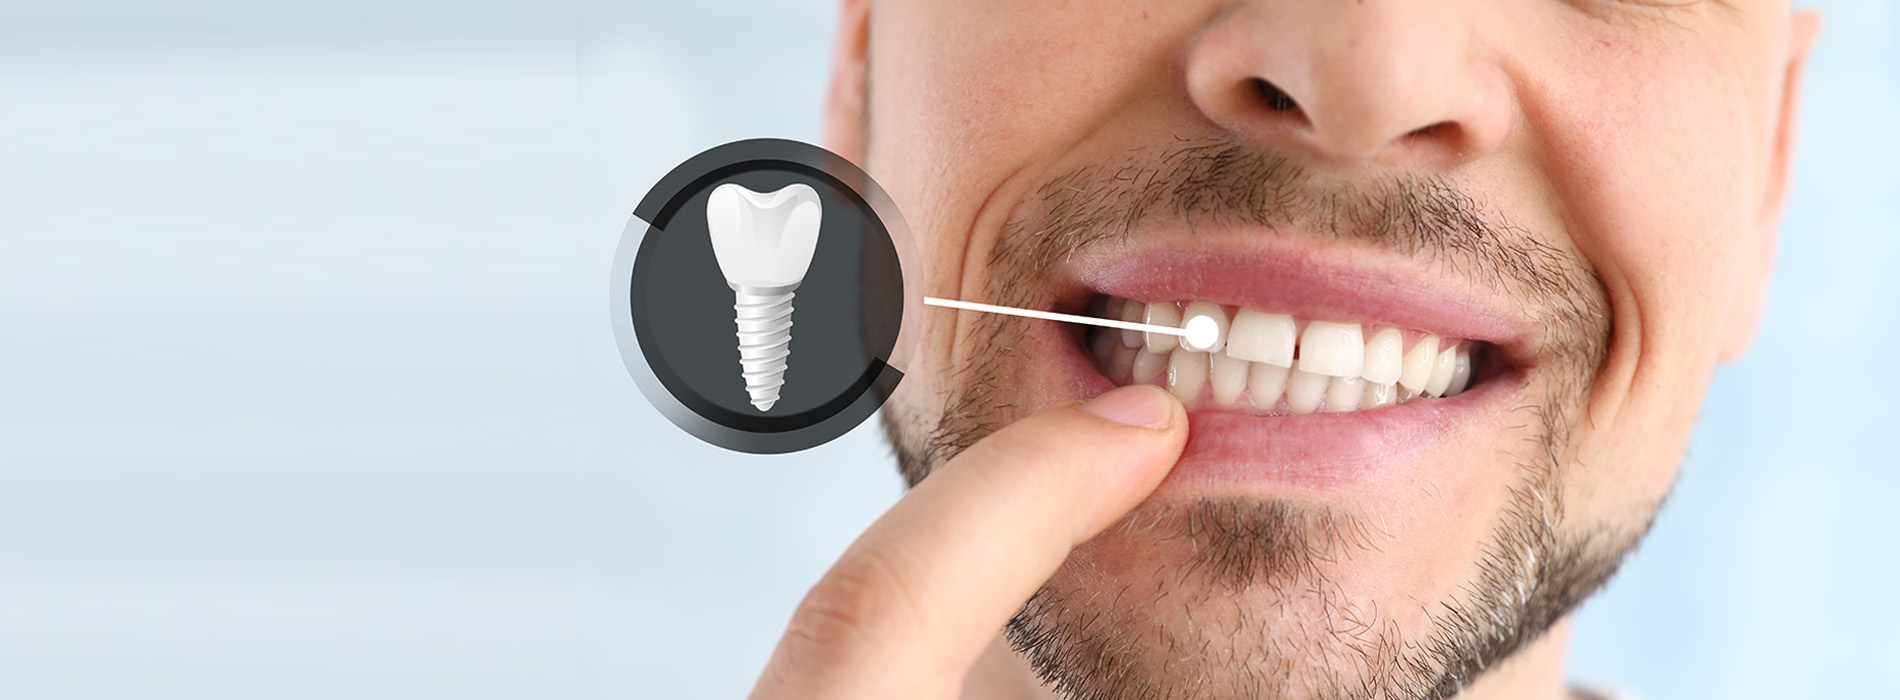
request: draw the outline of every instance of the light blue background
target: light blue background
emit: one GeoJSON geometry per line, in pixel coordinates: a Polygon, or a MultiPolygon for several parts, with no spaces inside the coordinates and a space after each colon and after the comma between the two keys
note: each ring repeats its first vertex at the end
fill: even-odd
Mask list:
{"type": "MultiPolygon", "coordinates": [[[[656,698],[741,696],[795,602],[849,540],[898,495],[900,484],[873,429],[797,456],[752,459],[709,448],[672,429],[638,396],[613,347],[606,315],[607,267],[632,204],[669,166],[713,144],[756,135],[816,140],[833,3],[487,4],[443,0],[256,3],[99,1],[0,5],[0,457],[0,698],[656,698]]],[[[1854,697],[1892,692],[1887,669],[1900,652],[1892,494],[1900,490],[1888,373],[1897,343],[1900,125],[1900,6],[1886,0],[1820,2],[1831,20],[1808,86],[1800,175],[1784,237],[1780,278],[1756,352],[1719,375],[1682,481],[1653,538],[1578,623],[1574,675],[1666,698],[1854,697]]]]}

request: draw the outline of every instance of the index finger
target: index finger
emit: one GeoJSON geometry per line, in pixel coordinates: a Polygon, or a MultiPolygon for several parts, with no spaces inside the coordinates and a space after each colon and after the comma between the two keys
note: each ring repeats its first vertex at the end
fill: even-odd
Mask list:
{"type": "Polygon", "coordinates": [[[1153,386],[1130,386],[1110,391],[1087,403],[1048,410],[1012,424],[983,439],[925,479],[860,536],[801,603],[753,692],[755,698],[924,697],[954,692],[973,662],[1014,612],[1059,567],[1073,547],[1098,533],[1147,497],[1178,459],[1187,437],[1186,413],[1172,395],[1153,386]]]}

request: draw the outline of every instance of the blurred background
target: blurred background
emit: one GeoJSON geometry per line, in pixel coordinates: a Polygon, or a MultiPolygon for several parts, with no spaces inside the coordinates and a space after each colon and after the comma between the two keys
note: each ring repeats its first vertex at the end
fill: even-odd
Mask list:
{"type": "MultiPolygon", "coordinates": [[[[795,456],[743,458],[679,433],[643,401],[621,365],[607,322],[608,267],[633,204],[670,166],[716,143],[763,135],[815,141],[834,7],[830,1],[569,4],[343,0],[0,3],[0,554],[0,698],[665,698],[742,696],[796,601],[852,537],[900,494],[900,483],[873,428],[795,456]]],[[[1887,209],[1900,195],[1900,5],[1886,0],[1820,1],[1829,23],[1807,84],[1799,178],[1786,225],[1778,283],[1756,351],[1719,374],[1682,479],[1652,538],[1577,623],[1573,676],[1659,698],[1859,697],[1890,689],[1886,665],[1900,655],[1899,547],[1884,495],[1900,491],[1887,392],[1849,386],[1892,359],[1900,297],[1900,240],[1887,209]]]]}

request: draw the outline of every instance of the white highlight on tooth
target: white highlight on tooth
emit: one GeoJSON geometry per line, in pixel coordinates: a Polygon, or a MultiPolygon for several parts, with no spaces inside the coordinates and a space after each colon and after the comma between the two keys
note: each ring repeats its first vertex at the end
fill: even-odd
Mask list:
{"type": "MultiPolygon", "coordinates": [[[[1145,307],[1144,321],[1146,325],[1179,329],[1181,318],[1179,310],[1172,302],[1149,303],[1145,307]]],[[[1144,336],[1146,350],[1156,353],[1165,353],[1177,347],[1178,343],[1176,336],[1183,333],[1166,334],[1148,331],[1144,336]]]]}
{"type": "Polygon", "coordinates": [[[1362,410],[1382,407],[1398,403],[1400,389],[1394,384],[1369,383],[1366,386],[1360,404],[1362,410]]]}
{"type": "Polygon", "coordinates": [[[1230,406],[1236,403],[1241,395],[1247,388],[1252,363],[1232,357],[1225,353],[1213,353],[1210,357],[1211,361],[1210,380],[1211,393],[1218,404],[1230,406]]]}
{"type": "Polygon", "coordinates": [[[1455,371],[1457,349],[1454,347],[1446,347],[1434,358],[1430,377],[1422,393],[1435,397],[1443,397],[1455,371]]]}
{"type": "Polygon", "coordinates": [[[1322,321],[1310,321],[1300,340],[1298,369],[1310,372],[1336,377],[1359,377],[1364,370],[1365,346],[1360,325],[1322,321]]]}
{"type": "Polygon", "coordinates": [[[1462,393],[1468,385],[1472,370],[1470,354],[1467,350],[1460,349],[1457,353],[1452,377],[1447,389],[1447,396],[1455,396],[1462,393]]]}
{"type": "Polygon", "coordinates": [[[1279,402],[1285,391],[1290,371],[1290,367],[1250,362],[1247,390],[1256,408],[1263,411],[1271,410],[1279,402]]]}
{"type": "Polygon", "coordinates": [[[1349,377],[1335,377],[1329,383],[1326,398],[1326,411],[1331,412],[1347,412],[1357,410],[1363,396],[1366,380],[1358,375],[1349,377]]]}
{"type": "Polygon", "coordinates": [[[1182,350],[1169,354],[1167,387],[1185,404],[1189,404],[1197,398],[1209,378],[1210,368],[1210,358],[1208,353],[1182,350]]]}
{"type": "MultiPolygon", "coordinates": [[[[1145,316],[1145,304],[1132,301],[1127,301],[1122,308],[1119,319],[1124,322],[1132,324],[1141,324],[1145,316]]],[[[1142,331],[1131,328],[1122,328],[1120,331],[1121,341],[1126,347],[1138,349],[1144,347],[1144,335],[1142,331]]]]}
{"type": "Polygon", "coordinates": [[[1395,384],[1402,374],[1403,346],[1403,332],[1396,328],[1386,327],[1376,332],[1365,344],[1364,369],[1362,376],[1369,382],[1376,384],[1395,384]]]}
{"type": "Polygon", "coordinates": [[[1223,351],[1229,331],[1229,320],[1224,309],[1216,304],[1204,301],[1195,301],[1188,304],[1184,310],[1182,328],[1188,332],[1182,338],[1183,346],[1194,350],[1213,353],[1223,351]]]}
{"type": "Polygon", "coordinates": [[[1331,376],[1295,369],[1288,374],[1285,397],[1290,410],[1297,414],[1310,414],[1316,411],[1325,397],[1331,381],[1331,376]]]}
{"type": "Polygon", "coordinates": [[[1144,348],[1137,352],[1132,365],[1132,381],[1137,384],[1148,383],[1163,375],[1167,368],[1168,362],[1168,353],[1157,354],[1144,348]]]}
{"type": "Polygon", "coordinates": [[[1282,314],[1270,314],[1243,308],[1237,311],[1229,327],[1225,352],[1235,357],[1253,362],[1290,368],[1294,362],[1297,323],[1291,316],[1282,314]]]}
{"type": "Polygon", "coordinates": [[[1434,335],[1427,335],[1414,345],[1412,349],[1405,353],[1401,375],[1398,381],[1400,385],[1415,394],[1423,392],[1430,380],[1433,363],[1438,353],[1440,339],[1434,335]]]}

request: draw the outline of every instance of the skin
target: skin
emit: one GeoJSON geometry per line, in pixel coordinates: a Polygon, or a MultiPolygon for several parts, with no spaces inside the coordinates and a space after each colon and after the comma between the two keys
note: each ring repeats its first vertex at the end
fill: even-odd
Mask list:
{"type": "MultiPolygon", "coordinates": [[[[1547,431],[1506,424],[1467,427],[1458,441],[1412,457],[1431,494],[1409,481],[1250,495],[1329,507],[1381,525],[1374,544],[1325,565],[1347,605],[1380,612],[1402,639],[1421,639],[1433,622],[1420,601],[1459,600],[1531,459],[1550,458],[1557,538],[1612,533],[1613,561],[1642,534],[1675,479],[1714,366],[1742,355],[1759,323],[1791,172],[1799,82],[1820,18],[1778,2],[1659,4],[1589,0],[1175,2],[844,2],[827,113],[826,146],[864,166],[899,202],[925,260],[924,289],[934,296],[992,301],[1000,292],[992,259],[1009,223],[1033,216],[1034,194],[1053,178],[1178,138],[1219,139],[1285,156],[1331,182],[1368,183],[1394,177],[1434,177],[1451,183],[1591,283],[1575,300],[1602,309],[1589,337],[1602,343],[1589,364],[1533,363],[1516,392],[1566,399],[1547,431]],[[1252,80],[1270,81],[1299,105],[1297,111],[1263,109],[1252,80]],[[1525,455],[1528,439],[1558,434],[1553,455],[1525,455]]],[[[858,540],[802,603],[753,694],[758,697],[1043,697],[1051,694],[997,633],[1040,586],[1072,592],[1153,583],[1130,571],[1175,562],[1161,546],[1109,527],[1127,514],[1199,497],[1167,482],[1194,421],[1165,391],[1121,388],[1078,408],[1072,387],[1024,378],[992,396],[967,449],[943,449],[920,461],[929,475],[858,540]]],[[[997,349],[959,340],[988,337],[970,316],[934,311],[920,323],[919,352],[888,412],[901,451],[940,429],[973,359],[997,349]]],[[[1459,697],[1561,697],[1568,627],[1565,614],[1463,686],[1459,697]]],[[[1485,283],[1474,274],[1353,242],[1319,240],[1276,231],[1322,255],[1426,277],[1471,295],[1485,283]]],[[[1304,611],[1260,591],[1206,589],[1203,606],[1260,612],[1267,632],[1291,634],[1304,611]]],[[[1033,352],[1001,361],[1006,374],[1033,367],[1033,352]]],[[[1535,301],[1500,298],[1500,309],[1535,301]]],[[[1161,614],[1150,625],[1185,624],[1161,614]]]]}

